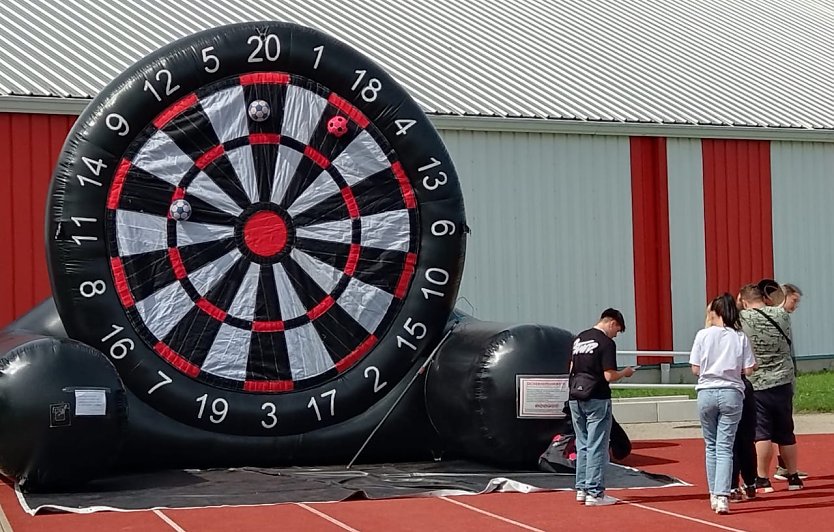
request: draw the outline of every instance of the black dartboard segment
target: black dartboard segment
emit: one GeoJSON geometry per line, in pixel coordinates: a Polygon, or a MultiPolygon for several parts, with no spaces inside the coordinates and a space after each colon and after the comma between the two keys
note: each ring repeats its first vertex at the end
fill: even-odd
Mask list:
{"type": "Polygon", "coordinates": [[[213,431],[257,435],[296,434],[334,424],[364,412],[400,381],[415,359],[433,349],[454,302],[462,266],[465,222],[461,194],[451,161],[430,122],[400,86],[369,60],[321,33],[292,25],[267,22],[219,28],[179,41],[138,63],[101,92],[70,133],[52,183],[47,238],[56,303],[69,334],[108,353],[128,386],[140,399],[179,421],[213,431]]]}

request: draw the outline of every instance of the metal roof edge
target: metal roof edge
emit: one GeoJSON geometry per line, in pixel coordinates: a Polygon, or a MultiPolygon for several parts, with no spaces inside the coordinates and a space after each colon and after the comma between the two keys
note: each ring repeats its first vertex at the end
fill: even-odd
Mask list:
{"type": "Polygon", "coordinates": [[[472,116],[430,115],[430,120],[438,130],[501,131],[508,132],[626,136],[642,136],[688,138],[702,138],[818,142],[834,142],[834,130],[830,129],[783,128],[775,127],[715,126],[690,124],[676,124],[592,121],[524,118],[472,116]]]}
{"type": "Polygon", "coordinates": [[[5,95],[0,95],[0,112],[15,113],[46,114],[73,115],[79,115],[93,99],[84,98],[67,98],[53,97],[5,95]]]}
{"type": "MultiPolygon", "coordinates": [[[[490,131],[590,135],[671,137],[680,138],[703,138],[819,142],[834,142],[834,129],[826,129],[729,126],[713,126],[705,125],[591,121],[533,118],[440,115],[435,113],[429,117],[434,126],[440,130],[490,131]]],[[[0,112],[16,113],[80,115],[92,99],[29,96],[0,96],[0,112]]]]}

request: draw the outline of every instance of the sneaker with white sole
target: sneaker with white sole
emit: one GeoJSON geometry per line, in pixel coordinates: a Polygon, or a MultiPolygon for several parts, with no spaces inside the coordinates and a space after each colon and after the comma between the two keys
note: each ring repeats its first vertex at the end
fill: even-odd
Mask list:
{"type": "Polygon", "coordinates": [[[722,496],[718,495],[720,496],[715,496],[715,504],[714,511],[718,514],[729,514],[730,510],[729,509],[729,501],[727,496],[722,496]]]}
{"type": "Polygon", "coordinates": [[[604,494],[602,496],[596,497],[592,495],[587,495],[585,499],[585,506],[605,506],[617,504],[620,500],[604,494]]]}
{"type": "MultiPolygon", "coordinates": [[[[789,475],[787,469],[783,467],[779,466],[776,471],[772,478],[779,480],[784,481],[788,480],[789,475]]],[[[801,480],[808,479],[809,473],[797,470],[797,474],[801,480]]]]}
{"type": "Polygon", "coordinates": [[[772,493],[774,490],[771,483],[769,479],[764,477],[757,477],[755,481],[756,491],[759,493],[772,493]]]}
{"type": "Polygon", "coordinates": [[[710,506],[713,511],[717,510],[716,509],[717,500],[717,496],[712,494],[710,494],[710,506]]]}
{"type": "Polygon", "coordinates": [[[788,475],[787,479],[788,483],[788,490],[794,491],[795,490],[799,490],[804,488],[804,484],[800,477],[798,473],[794,473],[793,475],[788,475]]]}
{"type": "Polygon", "coordinates": [[[584,503],[587,496],[587,493],[583,490],[577,490],[576,493],[576,501],[579,503],[584,503]]]}

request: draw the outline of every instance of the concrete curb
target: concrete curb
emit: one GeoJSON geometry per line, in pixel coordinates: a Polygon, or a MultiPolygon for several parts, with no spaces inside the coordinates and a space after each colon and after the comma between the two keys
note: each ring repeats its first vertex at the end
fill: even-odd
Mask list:
{"type": "Polygon", "coordinates": [[[648,399],[644,398],[635,398],[640,400],[618,401],[612,403],[613,414],[619,423],[646,423],[698,421],[699,417],[697,405],[697,400],[689,399],[681,399],[674,397],[665,397],[648,399]]]}

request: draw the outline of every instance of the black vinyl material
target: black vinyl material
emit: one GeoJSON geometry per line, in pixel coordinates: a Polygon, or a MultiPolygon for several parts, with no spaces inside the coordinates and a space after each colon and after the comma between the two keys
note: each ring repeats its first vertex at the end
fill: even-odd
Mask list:
{"type": "MultiPolygon", "coordinates": [[[[30,513],[53,509],[78,512],[112,509],[129,510],[215,506],[338,501],[349,499],[378,499],[435,495],[444,495],[450,490],[475,494],[499,491],[523,491],[568,490],[573,488],[575,478],[573,473],[548,473],[532,470],[509,470],[463,461],[444,461],[423,463],[382,464],[346,470],[342,467],[290,468],[187,471],[180,470],[116,476],[95,481],[82,493],[26,494],[23,499],[24,509],[30,513]]],[[[677,479],[610,464],[606,472],[606,485],[609,489],[658,487],[682,484],[677,479]]]]}
{"type": "MultiPolygon", "coordinates": [[[[175,427],[192,427],[197,446],[191,446],[190,454],[228,457],[239,452],[255,461],[285,462],[297,454],[298,442],[328,440],[318,452],[340,454],[346,435],[336,427],[367,423],[358,419],[389,395],[439,340],[455,300],[463,266],[466,229],[462,195],[450,156],[427,117],[401,86],[375,63],[329,36],[298,25],[273,22],[251,22],[208,30],[176,42],[141,60],[103,89],[78,120],[65,142],[51,185],[46,227],[48,258],[55,302],[69,336],[102,350],[113,362],[134,397],[146,403],[149,417],[154,410],[175,421],[175,427]],[[252,72],[283,72],[309,79],[343,97],[366,116],[396,154],[415,197],[419,239],[412,279],[394,317],[386,316],[390,326],[378,335],[375,347],[347,370],[292,392],[248,392],[200,381],[176,370],[153,350],[120,300],[111,269],[112,243],[108,243],[108,191],[137,134],[185,94],[196,93],[206,85],[252,72]],[[169,97],[157,90],[160,100],[144,86],[165,70],[180,89],[169,97]],[[261,50],[251,63],[258,43],[274,42],[272,35],[280,41],[280,54],[271,61],[261,50]],[[363,90],[364,84],[355,84],[360,70],[366,80],[376,80],[384,88],[376,93],[363,90]],[[266,417],[274,406],[277,423],[266,417]],[[403,132],[404,119],[415,121],[403,132]],[[316,416],[310,404],[327,415],[316,416]],[[316,59],[318,46],[325,51],[316,59]],[[403,338],[416,348],[404,346],[403,338]]],[[[373,269],[360,262],[357,275],[373,276],[373,269]]],[[[168,431],[150,420],[147,425],[157,431],[168,431]]]]}
{"type": "Polygon", "coordinates": [[[18,480],[23,491],[45,491],[77,486],[108,471],[115,461],[124,441],[127,418],[127,405],[121,380],[110,362],[99,352],[79,342],[21,333],[2,332],[0,338],[0,470],[18,480]],[[100,410],[82,406],[84,395],[92,394],[100,399],[100,410]]]}
{"type": "Polygon", "coordinates": [[[533,324],[509,325],[470,319],[464,320],[439,350],[426,379],[426,400],[429,417],[449,452],[470,459],[496,464],[533,467],[553,436],[566,430],[570,423],[569,417],[558,419],[531,419],[517,417],[517,376],[566,376],[568,372],[572,334],[559,328],[533,324]]]}

